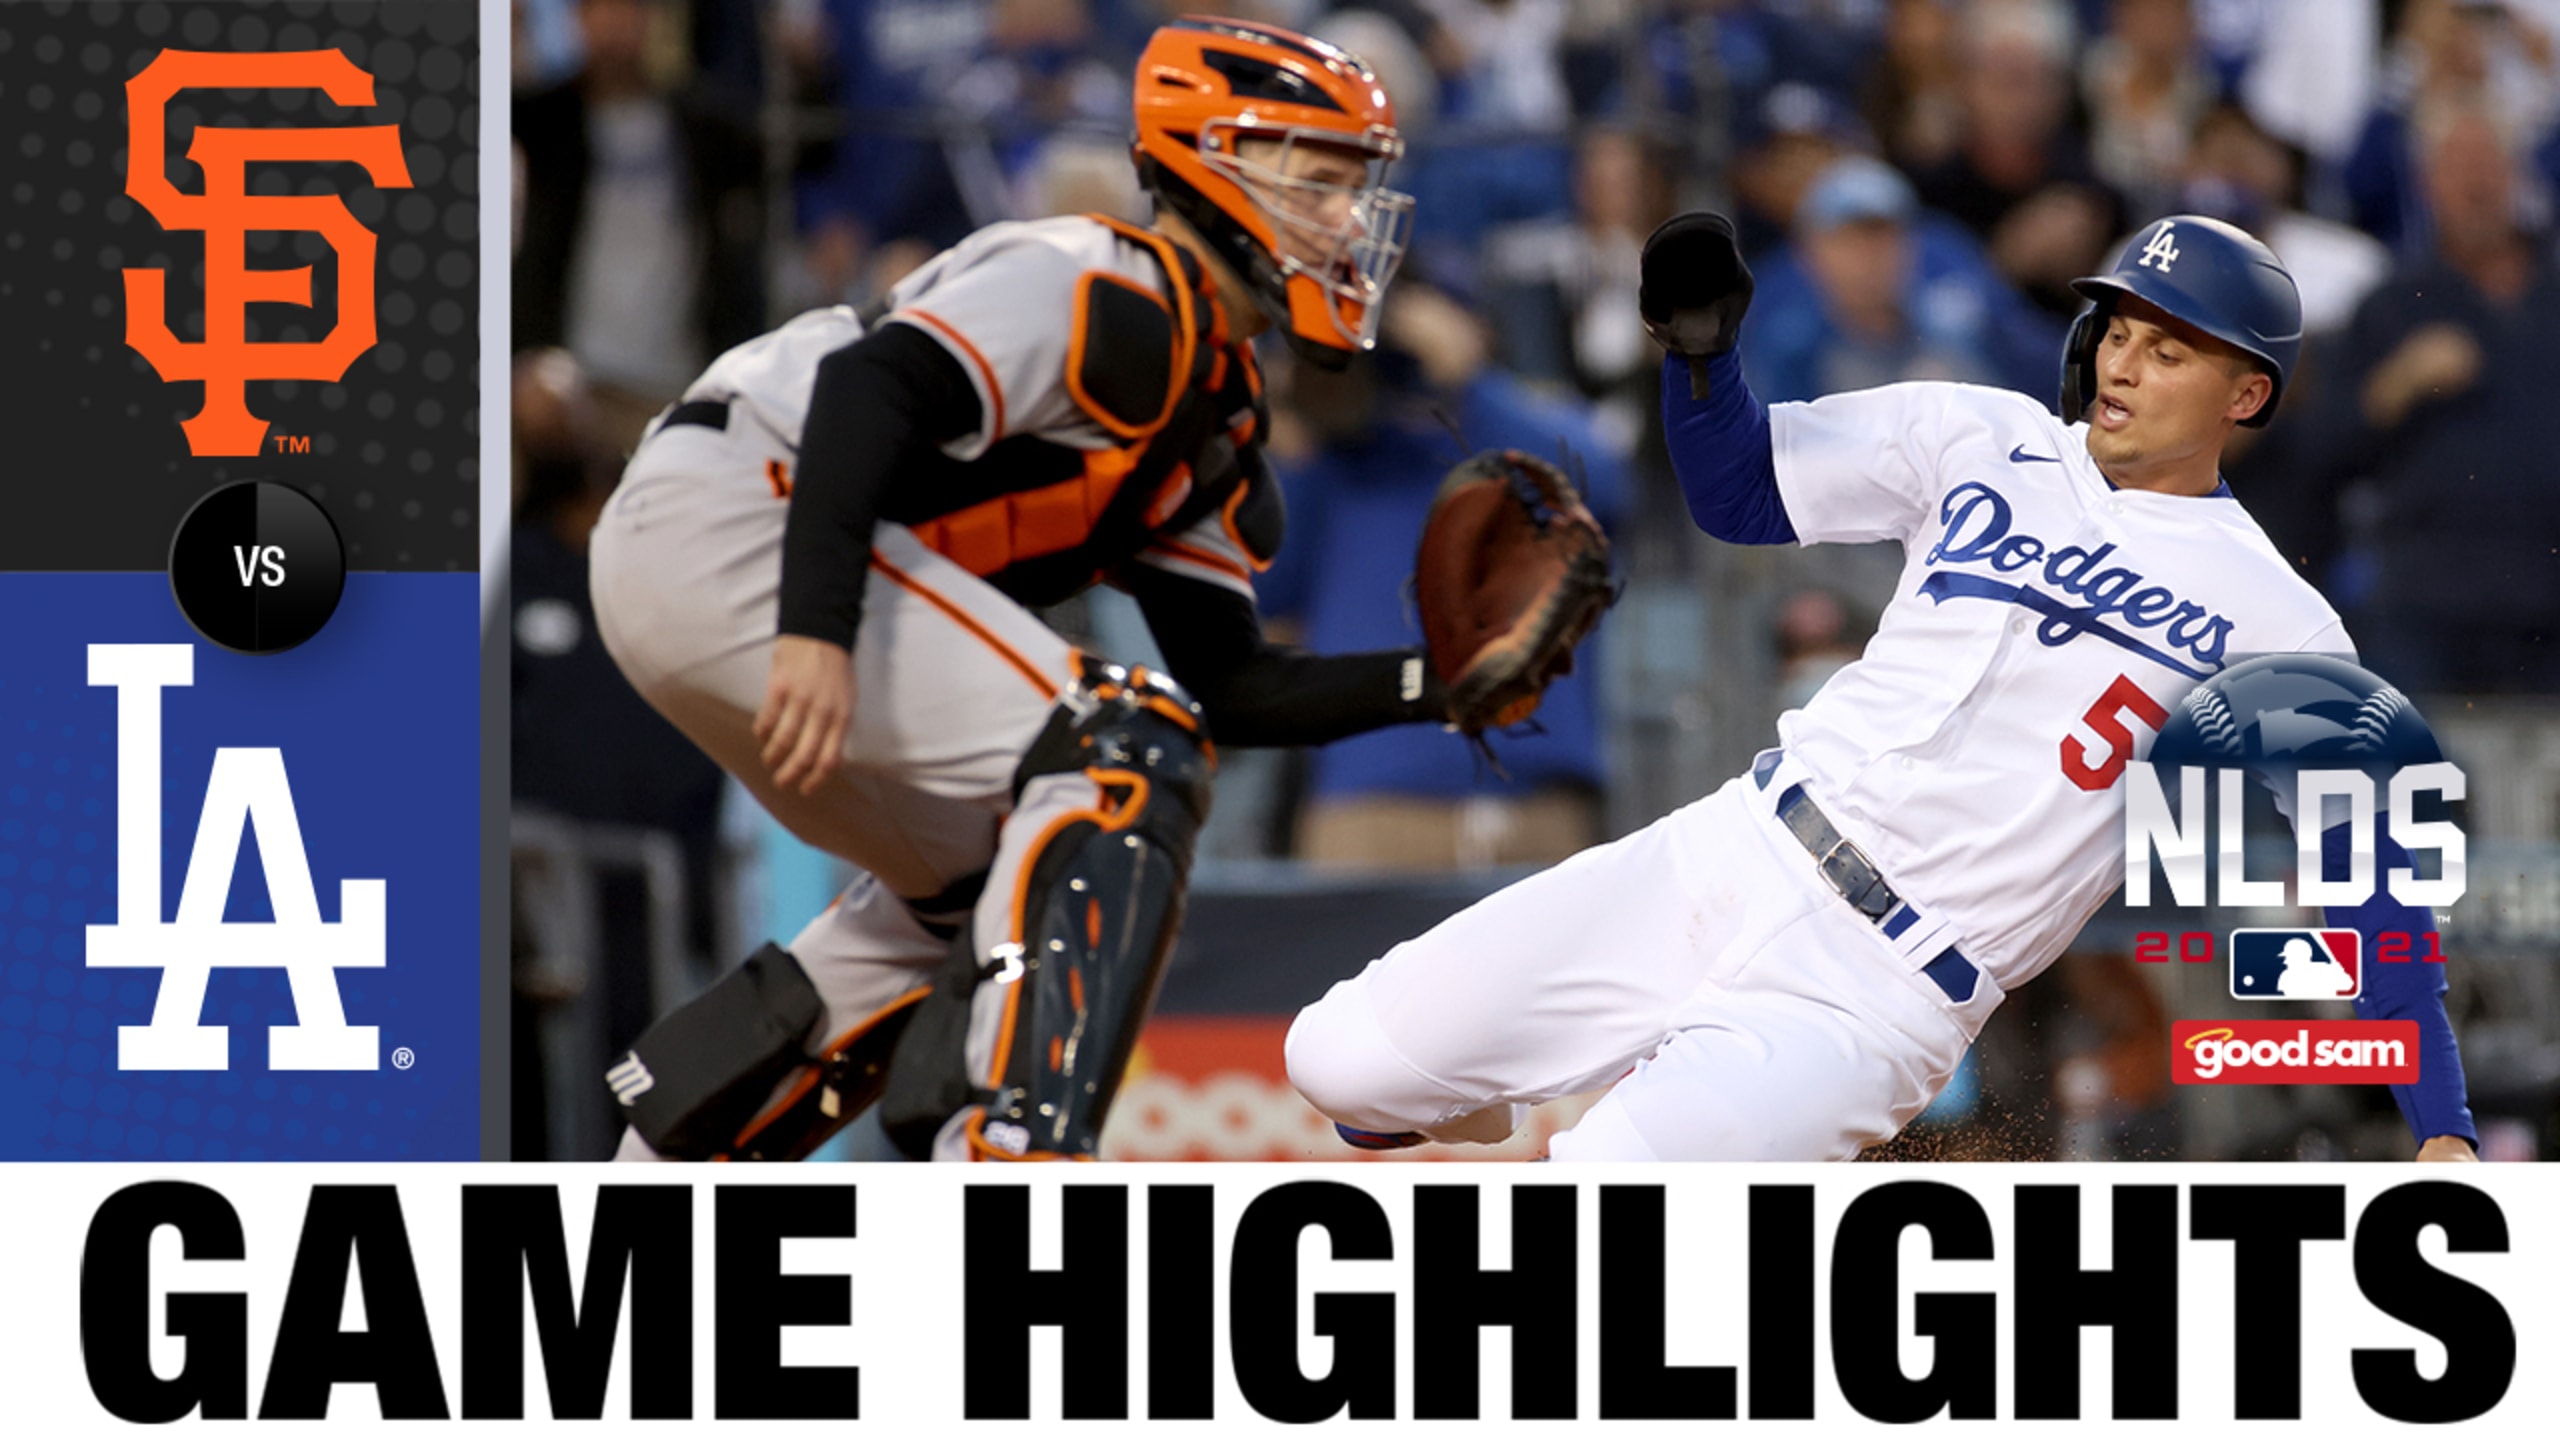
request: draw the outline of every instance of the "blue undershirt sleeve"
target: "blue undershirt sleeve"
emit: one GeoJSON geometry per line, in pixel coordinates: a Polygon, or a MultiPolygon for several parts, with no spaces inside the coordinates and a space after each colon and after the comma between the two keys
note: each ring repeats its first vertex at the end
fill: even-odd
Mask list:
{"type": "Polygon", "coordinates": [[[1737,354],[1729,351],[1704,362],[1709,382],[1707,400],[1693,398],[1689,358],[1666,354],[1662,372],[1662,404],[1667,446],[1688,508],[1699,527],[1714,538],[1741,544],[1791,543],[1798,538],[1777,487],[1772,434],[1766,408],[1748,389],[1737,354]]]}
{"type": "MultiPolygon", "coordinates": [[[[2457,1135],[2477,1145],[2477,1131],[2467,1103],[2467,1090],[2460,1053],[2443,1001],[2447,987],[2442,963],[2421,959],[2431,948],[2424,939],[2437,931],[2431,911],[2399,901],[2386,890],[2382,878],[2394,867],[2414,868],[2411,854],[2392,839],[2377,819],[2374,893],[2362,905],[2326,907],[2326,923],[2333,928],[2354,928],[2362,938],[2363,985],[2354,1005],[2363,1020],[2411,1020],[2418,1026],[2418,1081],[2389,1087],[2408,1125],[2421,1142],[2439,1135],[2457,1135]],[[2382,962],[2380,937],[2385,934],[2406,935],[2410,960],[2382,962]]],[[[2350,872],[2351,826],[2337,825],[2322,834],[2322,871],[2325,878],[2344,879],[2350,872]]]]}

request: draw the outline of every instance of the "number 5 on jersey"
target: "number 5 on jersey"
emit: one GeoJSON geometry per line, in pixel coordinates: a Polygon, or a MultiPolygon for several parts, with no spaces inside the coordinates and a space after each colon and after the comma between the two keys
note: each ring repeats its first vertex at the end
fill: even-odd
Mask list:
{"type": "Polygon", "coordinates": [[[2094,792],[2109,789],[2120,779],[2134,751],[2134,735],[2126,723],[2128,714],[2156,732],[2167,721],[2167,710],[2125,676],[2120,675],[2079,720],[2105,744],[2103,754],[2077,733],[2065,734],[2059,745],[2060,769],[2078,788],[2094,792]]]}

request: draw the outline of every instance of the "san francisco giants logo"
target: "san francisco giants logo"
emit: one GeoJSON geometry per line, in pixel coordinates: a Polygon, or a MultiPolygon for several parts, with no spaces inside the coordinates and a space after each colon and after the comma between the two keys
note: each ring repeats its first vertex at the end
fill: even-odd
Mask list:
{"type": "Polygon", "coordinates": [[[165,109],[172,96],[185,89],[317,89],[344,108],[374,104],[374,79],[335,50],[241,54],[169,50],[128,81],[130,159],[126,191],[166,230],[201,230],[205,236],[205,321],[202,341],[181,341],[166,323],[164,270],[127,268],[123,272],[127,308],[126,343],[146,359],[164,381],[201,381],[206,388],[202,410],[182,424],[193,456],[256,455],[269,425],[248,411],[245,385],[252,380],[336,381],[376,342],[374,284],[376,238],[336,196],[252,196],[245,185],[248,162],[343,161],[359,164],[380,188],[411,186],[395,125],[322,128],[197,128],[185,154],[204,172],[204,193],[188,195],[169,183],[166,172],[165,109]],[[247,306],[260,303],[312,306],[311,267],[252,271],[245,262],[250,231],[308,231],[320,234],[337,253],[337,318],[331,331],[315,343],[248,342],[247,306]]]}

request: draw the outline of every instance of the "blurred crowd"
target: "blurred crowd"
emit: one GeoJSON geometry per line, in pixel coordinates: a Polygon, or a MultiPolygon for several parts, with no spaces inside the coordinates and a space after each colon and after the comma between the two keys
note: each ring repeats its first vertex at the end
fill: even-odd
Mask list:
{"type": "MultiPolygon", "coordinates": [[[[2071,289],[2135,223],[2172,209],[2217,215],[2263,235],[2302,286],[2309,344],[2276,424],[2231,462],[2233,484],[2276,541],[2340,607],[2374,668],[2421,694],[2560,691],[2560,471],[2560,410],[2527,397],[2560,338],[2547,223],[2560,162],[2559,0],[1376,0],[1231,0],[1228,11],[1302,28],[1364,55],[1390,84],[1410,153],[1395,178],[1419,197],[1415,242],[1379,356],[1345,376],[1297,375],[1274,353],[1293,537],[1264,609],[1319,649],[1410,638],[1395,583],[1433,477],[1469,449],[1505,442],[1571,455],[1594,484],[1647,598],[1684,585],[1715,598],[1721,561],[1685,534],[1657,434],[1653,353],[1635,313],[1641,239],[1677,208],[1726,208],[1741,223],[1760,284],[1742,351],[1756,393],[1777,402],[1914,378],[1973,380],[2051,397],[2071,289]]],[[[714,353],[809,305],[870,299],[936,250],[990,221],[1089,210],[1146,218],[1125,151],[1132,59],[1173,0],[518,0],[516,346],[565,351],[582,370],[601,450],[617,453],[714,353]]],[[[1694,666],[1589,663],[1493,776],[1444,735],[1375,735],[1294,767],[1287,813],[1237,843],[1361,865],[1544,859],[1688,798],[1665,776],[1608,762],[1611,702],[1751,734],[1856,650],[1894,572],[1888,556],[1753,560],[1748,585],[1724,584],[1759,654],[1694,666]],[[1768,703],[1681,704],[1644,684],[1744,683],[1768,703]]]]}
{"type": "MultiPolygon", "coordinates": [[[[1638,253],[1648,231],[1677,210],[1714,207],[1736,217],[1759,283],[1741,350],[1755,392],[1774,403],[1908,379],[1970,380],[2054,400],[2073,277],[2095,271],[2135,225],[2173,210],[2220,216],[2268,240],[2298,279],[2307,321],[2303,360],[2271,428],[2242,432],[2226,470],[2242,502],[2345,617],[2369,667],[2422,697],[2551,697],[2560,681],[2560,409],[2531,390],[2560,367],[2552,198],[2560,181],[2560,0],[1319,0],[1228,0],[1210,8],[1302,29],[1364,56],[1389,85],[1409,151],[1391,181],[1418,196],[1414,241],[1376,355],[1335,376],[1270,359],[1290,539],[1260,598],[1271,625],[1317,650],[1413,642],[1401,578],[1439,473],[1473,449],[1508,444],[1570,457],[1616,537],[1628,596],[1529,732],[1497,739],[1498,771],[1437,729],[1379,733],[1316,754],[1231,763],[1208,852],[1380,870],[1543,863],[1684,804],[1745,763],[1776,717],[1857,654],[1900,564],[1891,552],[1740,552],[1694,535],[1661,450],[1656,356],[1637,319],[1638,253]]],[[[515,345],[561,415],[518,532],[555,573],[545,597],[573,610],[584,520],[640,428],[711,356],[810,305],[871,299],[936,251],[988,222],[1087,210],[1146,219],[1127,154],[1131,63],[1176,0],[517,0],[515,345]]],[[[549,664],[581,686],[610,682],[586,617],[581,643],[518,659],[517,747],[593,753],[596,722],[523,704],[549,664]]],[[[1052,619],[1130,659],[1147,641],[1108,596],[1052,619]]]]}

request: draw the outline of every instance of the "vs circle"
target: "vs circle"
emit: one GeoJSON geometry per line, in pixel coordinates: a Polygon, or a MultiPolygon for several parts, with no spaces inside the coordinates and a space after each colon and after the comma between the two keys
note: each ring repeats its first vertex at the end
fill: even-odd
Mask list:
{"type": "Polygon", "coordinates": [[[170,551],[169,576],[174,597],[187,620],[205,639],[234,652],[265,656],[289,650],[312,638],[333,615],[344,589],[345,554],[336,526],[317,502],[293,487],[266,481],[241,481],[216,490],[199,500],[179,525],[170,551]]]}

